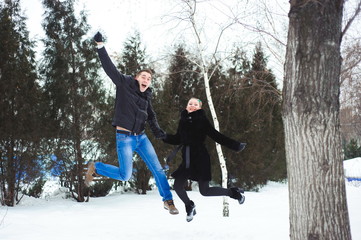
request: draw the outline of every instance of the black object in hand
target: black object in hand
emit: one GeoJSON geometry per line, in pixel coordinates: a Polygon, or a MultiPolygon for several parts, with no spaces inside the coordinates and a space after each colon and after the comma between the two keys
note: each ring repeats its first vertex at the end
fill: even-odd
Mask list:
{"type": "Polygon", "coordinates": [[[103,42],[103,38],[101,33],[99,32],[97,32],[94,37],[95,38],[93,38],[95,42],[103,42]]]}

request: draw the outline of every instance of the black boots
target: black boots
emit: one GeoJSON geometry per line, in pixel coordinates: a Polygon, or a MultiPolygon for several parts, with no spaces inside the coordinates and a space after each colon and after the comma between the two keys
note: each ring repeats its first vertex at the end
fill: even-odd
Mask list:
{"type": "Polygon", "coordinates": [[[196,215],[196,211],[194,202],[193,201],[189,201],[191,202],[185,206],[186,208],[187,217],[186,218],[187,222],[193,221],[192,220],[194,215],[196,215]]]}
{"type": "Polygon", "coordinates": [[[244,191],[241,188],[233,187],[229,189],[231,190],[231,195],[230,197],[234,199],[238,200],[239,204],[243,204],[245,200],[245,196],[243,195],[244,191]]]}

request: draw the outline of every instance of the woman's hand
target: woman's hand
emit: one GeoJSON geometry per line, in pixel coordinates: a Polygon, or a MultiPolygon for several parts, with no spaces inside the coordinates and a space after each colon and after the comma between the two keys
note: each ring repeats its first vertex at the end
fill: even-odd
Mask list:
{"type": "Polygon", "coordinates": [[[245,149],[245,148],[247,144],[245,143],[240,143],[238,149],[237,148],[236,152],[240,152],[245,149]]]}

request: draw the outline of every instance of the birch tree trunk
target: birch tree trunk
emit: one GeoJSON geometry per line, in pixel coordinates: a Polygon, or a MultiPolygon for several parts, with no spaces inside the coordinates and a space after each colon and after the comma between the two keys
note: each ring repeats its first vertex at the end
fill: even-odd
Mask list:
{"type": "MultiPolygon", "coordinates": [[[[196,9],[197,1],[184,1],[187,6],[188,6],[189,10],[189,21],[191,22],[192,26],[197,42],[197,46],[199,54],[200,60],[197,64],[201,69],[204,80],[205,87],[207,99],[208,104],[211,112],[212,118],[214,124],[214,128],[218,131],[220,131],[219,124],[216,112],[214,106],[211,93],[209,84],[210,78],[208,74],[209,68],[205,60],[205,54],[203,50],[204,48],[202,40],[194,17],[196,9]]],[[[227,184],[228,174],[224,157],[222,149],[220,144],[216,143],[216,149],[220,165],[222,176],[222,187],[227,189],[227,184]]],[[[228,197],[223,197],[223,216],[228,218],[229,214],[229,208],[228,197]]],[[[222,34],[225,29],[222,30],[218,39],[220,39],[222,34]]],[[[217,46],[215,51],[217,51],[217,46]]]]}
{"type": "MultiPolygon", "coordinates": [[[[204,74],[204,80],[207,99],[208,104],[210,109],[214,125],[214,127],[218,132],[219,130],[219,124],[216,112],[214,106],[210,89],[209,82],[208,73],[204,71],[203,76],[204,74]]],[[[223,188],[227,188],[228,171],[227,172],[226,164],[221,146],[220,144],[216,143],[216,149],[218,156],[219,159],[222,176],[222,186],[223,188]]],[[[229,217],[229,206],[228,199],[227,197],[223,197],[223,216],[225,217],[229,217]]]]}
{"type": "Polygon", "coordinates": [[[342,160],[339,117],[339,102],[341,57],[340,53],[343,0],[290,0],[288,41],[287,46],[283,95],[283,118],[285,129],[285,139],[289,187],[290,215],[290,239],[309,240],[323,239],[332,240],[351,239],[342,160]]]}

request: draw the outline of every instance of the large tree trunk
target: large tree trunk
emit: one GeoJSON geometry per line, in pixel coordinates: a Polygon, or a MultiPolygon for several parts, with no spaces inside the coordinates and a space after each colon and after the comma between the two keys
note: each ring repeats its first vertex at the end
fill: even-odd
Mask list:
{"type": "Polygon", "coordinates": [[[343,0],[290,0],[291,6],[289,14],[289,27],[285,71],[285,77],[283,95],[283,118],[285,129],[285,135],[289,188],[290,212],[290,239],[320,239],[334,240],[351,239],[342,160],[342,149],[340,137],[339,112],[339,96],[340,86],[339,82],[341,62],[340,52],[341,30],[341,25],[343,6],[343,0]]]}

